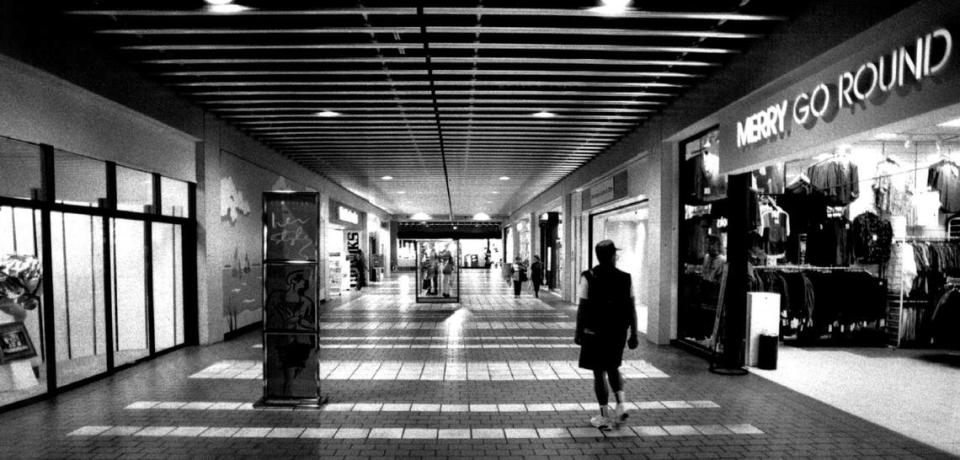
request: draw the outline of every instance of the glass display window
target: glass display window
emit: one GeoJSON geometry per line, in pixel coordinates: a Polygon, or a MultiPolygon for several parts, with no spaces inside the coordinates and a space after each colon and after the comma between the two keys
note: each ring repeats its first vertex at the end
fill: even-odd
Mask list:
{"type": "Polygon", "coordinates": [[[460,294],[460,259],[461,249],[459,240],[451,239],[426,239],[417,241],[417,275],[416,302],[427,303],[459,302],[460,294]]]}
{"type": "Polygon", "coordinates": [[[39,191],[41,187],[41,151],[38,145],[7,138],[0,137],[0,196],[24,199],[31,199],[35,191],[39,191]]]}
{"type": "Polygon", "coordinates": [[[647,332],[648,302],[647,290],[643,284],[646,278],[646,272],[648,223],[648,203],[640,203],[597,214],[591,216],[592,227],[590,244],[591,260],[595,266],[596,260],[593,248],[597,242],[604,240],[612,240],[619,250],[617,254],[617,268],[631,275],[639,331],[643,333],[647,332]]]}

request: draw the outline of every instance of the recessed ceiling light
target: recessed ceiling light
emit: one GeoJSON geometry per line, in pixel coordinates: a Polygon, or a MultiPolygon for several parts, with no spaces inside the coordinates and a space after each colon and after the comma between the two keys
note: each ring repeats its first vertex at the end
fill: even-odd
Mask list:
{"type": "Polygon", "coordinates": [[[503,181],[507,181],[510,180],[510,177],[506,176],[501,176],[500,175],[499,180],[503,181]]]}
{"type": "Polygon", "coordinates": [[[224,5],[233,3],[233,0],[205,0],[205,2],[209,5],[224,5]]]}
{"type": "Polygon", "coordinates": [[[499,194],[499,191],[493,190],[495,191],[492,191],[493,194],[499,194]]]}
{"type": "Polygon", "coordinates": [[[482,221],[488,221],[490,220],[490,216],[485,213],[481,212],[479,213],[478,213],[473,216],[473,220],[482,221]]]}
{"type": "Polygon", "coordinates": [[[209,6],[207,10],[212,13],[222,14],[226,14],[237,13],[249,10],[250,8],[241,5],[231,4],[224,5],[213,5],[209,6]]]}
{"type": "Polygon", "coordinates": [[[898,136],[897,134],[893,133],[886,132],[882,132],[875,135],[875,138],[879,140],[892,140],[897,138],[898,136]]]}
{"type": "Polygon", "coordinates": [[[433,219],[428,214],[420,212],[421,213],[416,213],[409,218],[412,220],[419,220],[423,221],[433,219]]]}
{"type": "Polygon", "coordinates": [[[394,179],[393,176],[387,175],[381,177],[382,180],[389,181],[394,179]]]}
{"type": "Polygon", "coordinates": [[[402,190],[395,192],[398,194],[405,194],[406,192],[402,190]]]}
{"type": "Polygon", "coordinates": [[[589,9],[589,11],[595,12],[608,15],[616,15],[625,13],[632,2],[631,0],[601,0],[600,5],[589,9]]]}
{"type": "Polygon", "coordinates": [[[956,128],[960,128],[960,118],[959,118],[943,123],[939,124],[940,127],[956,128]]]}
{"type": "Polygon", "coordinates": [[[314,115],[321,117],[336,117],[342,115],[338,112],[337,112],[329,110],[325,110],[323,111],[318,112],[314,115]]]}
{"type": "Polygon", "coordinates": [[[453,230],[457,230],[458,228],[455,224],[452,228],[453,230]]]}
{"type": "Polygon", "coordinates": [[[556,114],[551,112],[545,111],[540,111],[533,114],[531,115],[538,118],[551,118],[556,116],[556,114]]]}

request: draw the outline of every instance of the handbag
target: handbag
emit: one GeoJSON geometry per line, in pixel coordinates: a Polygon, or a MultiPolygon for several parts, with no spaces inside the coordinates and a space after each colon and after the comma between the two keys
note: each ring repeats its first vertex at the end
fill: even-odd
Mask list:
{"type": "Polygon", "coordinates": [[[519,281],[522,283],[527,281],[527,275],[525,270],[521,269],[520,272],[519,277],[519,281]]]}

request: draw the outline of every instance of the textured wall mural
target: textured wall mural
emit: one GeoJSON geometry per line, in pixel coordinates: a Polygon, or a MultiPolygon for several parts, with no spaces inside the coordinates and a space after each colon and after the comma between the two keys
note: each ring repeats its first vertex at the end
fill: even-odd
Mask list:
{"type": "Polygon", "coordinates": [[[263,192],[284,190],[305,191],[303,186],[253,164],[227,152],[222,152],[220,157],[221,183],[220,221],[223,238],[220,255],[223,285],[223,313],[227,323],[227,330],[232,331],[260,321],[262,305],[262,232],[261,221],[263,192]]]}

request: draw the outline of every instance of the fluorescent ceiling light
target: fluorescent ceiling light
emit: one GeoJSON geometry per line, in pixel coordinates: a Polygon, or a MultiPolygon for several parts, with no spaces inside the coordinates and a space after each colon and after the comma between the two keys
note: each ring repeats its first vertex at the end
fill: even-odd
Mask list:
{"type": "Polygon", "coordinates": [[[493,194],[499,194],[499,191],[493,190],[495,191],[492,191],[493,194]]]}
{"type": "Polygon", "coordinates": [[[382,180],[389,181],[394,179],[393,176],[387,175],[381,177],[382,180]]]}
{"type": "Polygon", "coordinates": [[[218,5],[225,5],[233,3],[233,0],[205,0],[205,4],[217,6],[218,5]]]}
{"type": "Polygon", "coordinates": [[[488,221],[490,220],[490,216],[485,213],[481,212],[479,213],[478,213],[473,216],[473,220],[482,221],[488,221]]]}
{"type": "Polygon", "coordinates": [[[325,111],[318,112],[314,115],[321,117],[335,117],[340,116],[340,113],[338,112],[333,111],[329,110],[323,110],[325,111]]]}
{"type": "Polygon", "coordinates": [[[213,13],[224,14],[228,14],[241,12],[249,10],[250,8],[240,5],[229,3],[224,4],[215,4],[208,6],[207,10],[213,13]]]}
{"type": "Polygon", "coordinates": [[[507,181],[510,180],[510,177],[506,176],[501,176],[500,175],[499,180],[503,181],[507,181]]]}
{"type": "Polygon", "coordinates": [[[960,118],[959,118],[943,123],[939,124],[940,127],[956,128],[960,128],[960,118]]]}
{"type": "Polygon", "coordinates": [[[599,6],[589,9],[589,11],[595,12],[608,15],[616,15],[625,13],[632,2],[631,0],[601,0],[601,4],[599,6]]]}
{"type": "Polygon", "coordinates": [[[433,219],[429,215],[425,213],[419,212],[420,213],[416,213],[409,218],[412,220],[418,220],[423,221],[433,219]]]}
{"type": "Polygon", "coordinates": [[[552,118],[556,116],[556,114],[551,112],[545,111],[541,111],[533,114],[532,116],[539,118],[552,118]]]}
{"type": "Polygon", "coordinates": [[[401,191],[398,191],[395,193],[399,194],[403,194],[407,193],[403,190],[399,190],[401,191]]]}
{"type": "Polygon", "coordinates": [[[898,136],[897,134],[893,133],[886,132],[882,132],[875,135],[875,138],[879,140],[892,140],[897,138],[898,136]]]}

